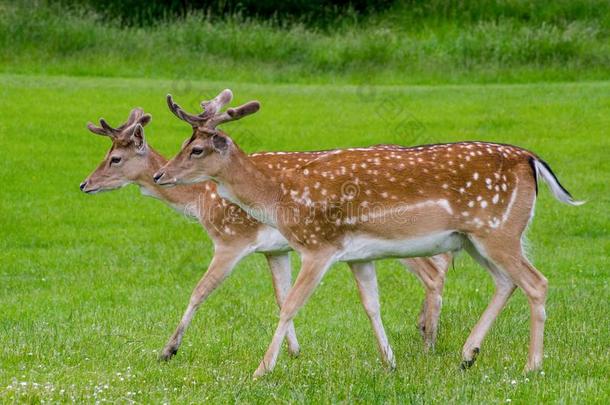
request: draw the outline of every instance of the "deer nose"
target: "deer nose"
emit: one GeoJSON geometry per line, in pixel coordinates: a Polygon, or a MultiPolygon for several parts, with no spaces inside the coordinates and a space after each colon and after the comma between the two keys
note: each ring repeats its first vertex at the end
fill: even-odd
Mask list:
{"type": "Polygon", "coordinates": [[[87,184],[87,181],[83,181],[80,185],[80,190],[83,191],[87,184]]]}
{"type": "Polygon", "coordinates": [[[164,173],[165,172],[158,172],[154,174],[153,178],[156,184],[157,183],[158,183],[161,178],[163,177],[164,173]]]}

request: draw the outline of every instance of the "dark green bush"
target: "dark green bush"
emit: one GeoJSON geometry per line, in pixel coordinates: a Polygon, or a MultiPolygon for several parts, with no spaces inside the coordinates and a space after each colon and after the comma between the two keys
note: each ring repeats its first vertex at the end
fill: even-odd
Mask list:
{"type": "Polygon", "coordinates": [[[536,23],[555,23],[578,20],[593,20],[601,17],[606,19],[610,10],[610,1],[606,0],[461,0],[457,1],[445,0],[400,0],[395,3],[398,9],[402,11],[402,17],[406,14],[410,16],[412,20],[438,20],[443,21],[452,20],[467,24],[475,22],[503,19],[513,19],[525,22],[536,23]]]}
{"type": "Polygon", "coordinates": [[[394,2],[390,0],[244,0],[196,0],[192,1],[180,0],[56,0],[68,5],[85,5],[93,8],[108,18],[119,19],[124,23],[141,25],[164,19],[184,16],[194,11],[201,11],[213,16],[239,15],[250,18],[271,19],[304,22],[309,24],[322,25],[327,24],[346,14],[363,14],[385,8],[394,2]]]}

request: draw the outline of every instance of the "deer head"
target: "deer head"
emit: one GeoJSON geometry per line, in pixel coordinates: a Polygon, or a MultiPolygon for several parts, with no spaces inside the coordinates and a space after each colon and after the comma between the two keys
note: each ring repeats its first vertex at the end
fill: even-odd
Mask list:
{"type": "Polygon", "coordinates": [[[200,104],[204,110],[200,115],[194,115],[187,113],[178,105],[174,102],[171,95],[167,96],[168,107],[178,118],[190,124],[193,130],[192,136],[184,142],[179,153],[159,171],[154,176],[154,180],[157,184],[167,186],[178,184],[194,183],[213,178],[225,167],[230,164],[230,153],[237,148],[229,137],[217,129],[217,126],[227,122],[238,120],[259,110],[261,104],[257,101],[251,101],[235,108],[230,108],[221,114],[221,108],[232,100],[232,92],[226,89],[211,101],[205,101],[200,104]]]}
{"type": "Polygon", "coordinates": [[[145,114],[141,108],[135,108],[131,112],[126,122],[115,128],[111,127],[104,119],[100,119],[100,127],[88,122],[87,127],[92,133],[111,138],[112,145],[101,164],[79,185],[82,191],[89,194],[117,189],[133,182],[141,175],[146,165],[146,159],[148,148],[144,135],[143,127],[149,123],[152,118],[150,114],[145,114]]]}

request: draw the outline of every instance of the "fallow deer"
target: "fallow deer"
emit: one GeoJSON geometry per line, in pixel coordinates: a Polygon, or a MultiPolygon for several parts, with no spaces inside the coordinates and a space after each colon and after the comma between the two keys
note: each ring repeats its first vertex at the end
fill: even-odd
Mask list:
{"type": "MultiPolygon", "coordinates": [[[[166,361],[177,352],[185,332],[199,306],[225,279],[240,260],[250,253],[259,252],[264,254],[271,271],[277,304],[281,305],[291,285],[290,246],[278,231],[253,219],[238,207],[219,197],[215,182],[181,186],[169,189],[160,187],[153,180],[153,174],[168,161],[150,146],[146,140],[143,127],[151,120],[151,116],[137,108],[132,110],[127,121],[116,129],[112,127],[102,118],[99,126],[88,124],[89,131],[111,138],[112,146],[105,158],[80,186],[83,192],[90,194],[117,189],[132,183],[137,184],[144,195],[158,198],[185,215],[196,218],[210,236],[214,245],[214,256],[207,271],[192,293],[189,304],[178,326],[160,355],[166,361]]],[[[426,296],[419,318],[418,325],[424,339],[426,348],[432,347],[436,337],[443,283],[450,260],[450,255],[440,255],[433,258],[402,259],[403,264],[421,280],[426,290],[426,296]]],[[[278,168],[287,169],[318,155],[304,153],[278,153],[264,157],[264,162],[278,168]]],[[[299,346],[294,328],[291,323],[287,336],[288,351],[294,355],[298,354],[299,346]]],[[[370,273],[374,266],[369,263],[352,264],[352,271],[359,273],[370,273]]],[[[206,113],[210,114],[221,106],[221,102],[216,100],[206,104],[206,113]]],[[[362,281],[373,287],[375,279],[362,281]]]]}
{"type": "MultiPolygon", "coordinates": [[[[210,180],[217,182],[220,195],[238,205],[254,217],[278,229],[301,256],[301,270],[280,311],[280,320],[268,350],[255,373],[256,378],[273,369],[290,322],[312,293],[332,263],[338,261],[355,262],[391,257],[427,256],[464,249],[490,273],[495,283],[496,293],[464,345],[462,367],[471,366],[491,325],[517,286],[527,295],[531,318],[529,352],[526,370],[536,370],[542,366],[547,279],[525,258],[520,240],[533,215],[539,178],[547,183],[555,198],[567,204],[580,205],[559,182],[548,165],[534,153],[515,146],[485,142],[466,142],[409,147],[381,147],[339,149],[327,152],[308,162],[288,170],[277,170],[244,153],[229,136],[215,127],[239,115],[237,111],[230,109],[223,114],[193,123],[194,131],[178,153],[153,177],[158,184],[172,185],[210,180]]],[[[256,112],[260,105],[255,101],[246,104],[249,111],[256,112]]],[[[168,94],[170,109],[181,111],[168,94]]],[[[387,341],[382,353],[392,351],[387,341]]]]}

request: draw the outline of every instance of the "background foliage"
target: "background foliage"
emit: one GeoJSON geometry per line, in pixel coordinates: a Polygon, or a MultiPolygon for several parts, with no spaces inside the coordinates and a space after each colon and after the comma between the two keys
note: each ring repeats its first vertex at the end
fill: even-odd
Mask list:
{"type": "MultiPolygon", "coordinates": [[[[246,13],[222,14],[196,10],[172,14],[148,24],[128,24],[129,12],[113,19],[101,7],[91,8],[52,2],[26,0],[13,3],[0,0],[0,70],[7,72],[33,72],[56,74],[149,77],[169,77],[222,79],[227,76],[249,82],[283,82],[386,83],[508,82],[555,81],[603,79],[610,75],[610,2],[595,0],[536,2],[511,0],[503,1],[420,2],[414,1],[395,2],[386,9],[362,14],[354,11],[332,20],[332,24],[309,24],[298,19],[263,19],[246,13]]],[[[133,10],[146,10],[145,4],[133,10]]]]}
{"type": "Polygon", "coordinates": [[[118,18],[125,22],[142,24],[155,22],[159,20],[185,16],[191,13],[200,11],[212,16],[223,18],[228,15],[240,14],[244,16],[264,19],[275,18],[276,22],[299,20],[313,26],[325,25],[349,13],[352,17],[365,16],[388,10],[393,14],[399,10],[402,19],[406,19],[412,22],[427,20],[445,21],[452,20],[468,23],[484,20],[492,20],[507,18],[528,22],[545,22],[558,23],[576,20],[588,20],[606,18],[609,7],[607,0],[557,0],[551,1],[513,0],[465,0],[455,1],[433,0],[272,0],[155,0],[151,1],[139,0],[53,0],[68,6],[86,6],[94,9],[110,20],[118,18]]]}
{"type": "Polygon", "coordinates": [[[364,14],[386,8],[392,4],[392,0],[336,0],[332,1],[318,0],[198,0],[191,1],[181,0],[158,0],[152,1],[130,0],[57,0],[66,5],[85,5],[94,9],[101,13],[108,19],[113,19],[117,18],[126,23],[142,25],[152,23],[161,19],[168,19],[185,16],[191,13],[199,11],[211,16],[222,16],[239,14],[244,16],[262,19],[288,20],[305,22],[312,25],[319,25],[328,24],[345,13],[358,14],[364,14]]]}

